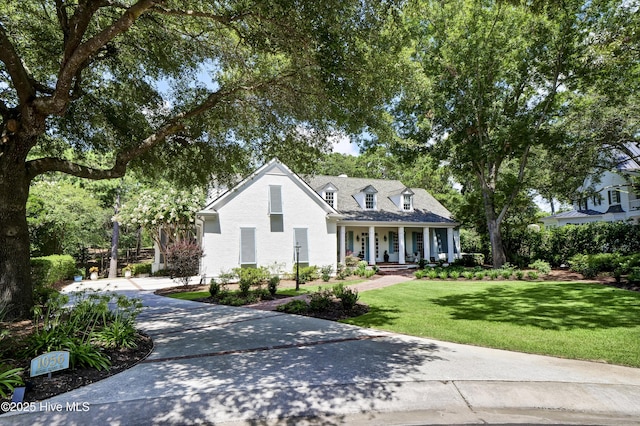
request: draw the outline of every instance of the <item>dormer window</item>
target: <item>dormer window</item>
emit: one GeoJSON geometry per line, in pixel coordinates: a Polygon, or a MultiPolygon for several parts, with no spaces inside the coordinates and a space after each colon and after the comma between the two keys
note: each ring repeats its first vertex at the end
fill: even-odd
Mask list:
{"type": "Polygon", "coordinates": [[[353,195],[359,206],[364,210],[378,210],[377,190],[371,185],[369,185],[353,195]]]}
{"type": "Polygon", "coordinates": [[[411,194],[403,194],[403,209],[404,211],[408,211],[412,210],[412,198],[411,194]]]}
{"type": "Polygon", "coordinates": [[[327,191],[326,193],[325,191],[325,200],[331,207],[336,208],[335,203],[335,192],[331,191],[327,191]]]}
{"type": "Polygon", "coordinates": [[[329,182],[321,188],[318,192],[320,194],[327,204],[329,204],[332,208],[337,209],[337,193],[338,189],[336,186],[329,182]]]}
{"type": "Polygon", "coordinates": [[[373,210],[375,207],[375,194],[371,193],[367,193],[366,195],[365,193],[365,209],[369,210],[373,210]]]}
{"type": "Polygon", "coordinates": [[[620,191],[618,190],[610,190],[609,193],[609,204],[611,205],[620,204],[621,202],[620,195],[620,191]]]}

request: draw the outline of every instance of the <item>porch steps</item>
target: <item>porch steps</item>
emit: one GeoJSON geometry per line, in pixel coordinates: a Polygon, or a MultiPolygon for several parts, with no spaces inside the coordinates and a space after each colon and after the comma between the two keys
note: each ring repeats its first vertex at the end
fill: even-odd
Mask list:
{"type": "Polygon", "coordinates": [[[412,275],[415,270],[416,270],[418,265],[414,263],[403,264],[405,265],[394,263],[378,263],[379,270],[378,275],[412,275]]]}

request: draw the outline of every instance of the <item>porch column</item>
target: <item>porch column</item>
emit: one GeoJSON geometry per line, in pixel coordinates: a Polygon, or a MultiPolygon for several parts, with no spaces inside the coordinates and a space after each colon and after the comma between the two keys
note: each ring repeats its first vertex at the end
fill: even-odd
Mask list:
{"type": "Polygon", "coordinates": [[[376,252],[375,247],[375,227],[370,225],[369,230],[369,264],[371,265],[375,265],[376,263],[375,252],[376,252]]]}
{"type": "Polygon", "coordinates": [[[339,248],[339,262],[344,265],[346,254],[346,226],[340,226],[340,234],[339,239],[340,237],[339,248]]]}
{"type": "Polygon", "coordinates": [[[430,227],[424,227],[423,230],[423,260],[424,258],[426,263],[430,263],[430,246],[429,231],[430,227]]]}
{"type": "Polygon", "coordinates": [[[399,264],[405,264],[405,240],[404,227],[400,226],[399,228],[398,226],[398,238],[399,264]]]}
{"type": "Polygon", "coordinates": [[[447,234],[448,262],[451,263],[454,261],[454,245],[453,232],[453,228],[449,227],[448,229],[447,227],[447,234]]]}
{"type": "Polygon", "coordinates": [[[454,230],[454,237],[455,247],[457,255],[456,259],[461,259],[461,255],[460,238],[459,230],[454,230]]]}

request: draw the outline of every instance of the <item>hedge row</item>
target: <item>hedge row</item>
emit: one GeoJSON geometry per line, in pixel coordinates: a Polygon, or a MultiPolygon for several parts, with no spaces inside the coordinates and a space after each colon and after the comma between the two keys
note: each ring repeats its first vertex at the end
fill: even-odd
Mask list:
{"type": "Polygon", "coordinates": [[[62,280],[68,279],[72,279],[75,273],[76,269],[75,261],[71,255],[51,255],[50,256],[31,258],[31,276],[34,287],[41,286],[50,285],[62,280]]]}
{"type": "Polygon", "coordinates": [[[504,236],[505,248],[510,262],[517,265],[526,265],[537,259],[545,260],[555,266],[568,263],[571,258],[577,254],[586,254],[617,253],[621,255],[628,255],[640,252],[640,226],[622,222],[597,222],[583,225],[570,225],[542,230],[528,229],[519,230],[504,236]]]}

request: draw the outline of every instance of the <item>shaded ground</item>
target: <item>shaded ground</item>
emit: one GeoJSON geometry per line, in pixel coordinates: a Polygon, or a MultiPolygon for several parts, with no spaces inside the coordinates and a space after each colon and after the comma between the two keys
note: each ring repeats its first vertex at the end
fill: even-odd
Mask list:
{"type": "MultiPolygon", "coordinates": [[[[67,370],[53,373],[52,379],[48,379],[46,375],[27,379],[30,383],[30,387],[25,396],[25,401],[39,401],[83,386],[106,378],[129,368],[146,358],[153,348],[153,343],[150,337],[141,335],[138,342],[138,347],[130,350],[106,352],[112,363],[110,370],[100,371],[92,369],[83,369],[67,370]]],[[[368,306],[359,304],[350,312],[344,312],[339,302],[335,302],[334,307],[323,313],[309,313],[308,316],[332,320],[337,320],[362,315],[368,311],[368,306]]],[[[597,278],[589,281],[633,291],[640,291],[640,285],[626,283],[616,283],[613,277],[607,276],[600,276],[597,278]]],[[[579,274],[566,270],[555,270],[545,279],[555,281],[583,281],[583,277],[579,274]]],[[[2,328],[8,328],[12,336],[29,334],[31,322],[26,321],[21,323],[7,324],[2,324],[2,328]]],[[[164,295],[172,293],[190,291],[208,291],[208,286],[191,285],[187,287],[182,286],[158,290],[155,294],[164,295]]],[[[375,288],[378,278],[367,282],[362,286],[362,290],[375,288]]],[[[295,287],[295,281],[282,281],[279,288],[290,288],[295,287]]],[[[28,369],[28,363],[25,359],[21,366],[28,369]]],[[[257,309],[265,309],[258,304],[250,307],[257,309]]],[[[326,283],[318,281],[310,284],[318,285],[326,283]]],[[[59,290],[68,282],[56,286],[59,290]]],[[[342,282],[349,286],[349,281],[335,281],[342,282]]],[[[464,303],[464,301],[456,300],[456,304],[464,303]]],[[[286,299],[280,299],[279,303],[286,302],[286,299]]],[[[408,281],[413,276],[406,276],[408,281]]],[[[234,289],[233,285],[228,289],[234,289]]],[[[361,287],[355,284],[356,288],[361,287]]]]}

